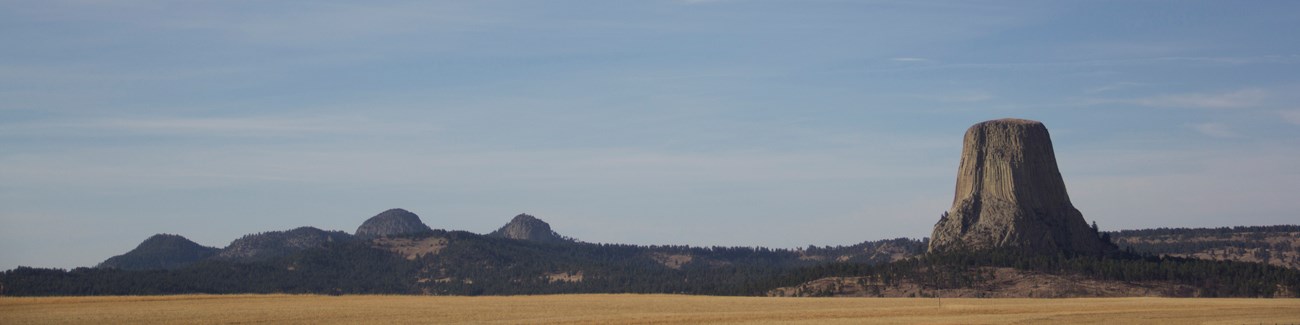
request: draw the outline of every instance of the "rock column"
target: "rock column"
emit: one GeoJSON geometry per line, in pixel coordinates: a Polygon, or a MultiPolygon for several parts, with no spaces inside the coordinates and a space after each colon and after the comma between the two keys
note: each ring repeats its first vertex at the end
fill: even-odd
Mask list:
{"type": "Polygon", "coordinates": [[[1041,122],[1019,119],[1001,119],[978,123],[966,131],[952,206],[941,218],[934,228],[929,249],[933,252],[961,249],[977,250],[1004,247],[1014,247],[1028,252],[1050,254],[1062,251],[1099,256],[1115,248],[1101,239],[1070,201],[1055,159],[1052,143],[1047,128],[1041,122]]]}

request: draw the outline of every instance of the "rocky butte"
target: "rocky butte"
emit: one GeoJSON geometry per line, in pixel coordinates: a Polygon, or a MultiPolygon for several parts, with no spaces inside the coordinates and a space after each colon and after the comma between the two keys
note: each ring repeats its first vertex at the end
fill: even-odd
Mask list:
{"type": "Polygon", "coordinates": [[[554,243],[571,241],[552,230],[549,224],[531,215],[525,214],[519,214],[512,219],[509,223],[486,236],[493,237],[540,242],[549,242],[554,243]]]}
{"type": "Polygon", "coordinates": [[[978,123],[968,129],[965,135],[953,202],[935,226],[929,248],[930,252],[1011,248],[1029,253],[1050,254],[1061,252],[1089,255],[1102,255],[1118,248],[1101,238],[1096,230],[1090,227],[1070,201],[1054,155],[1052,143],[1047,129],[1041,122],[1021,119],[1000,119],[978,123]]]}
{"type": "Polygon", "coordinates": [[[364,221],[355,232],[355,236],[362,239],[367,239],[390,236],[396,236],[431,232],[433,230],[423,223],[417,215],[404,209],[396,208],[384,211],[364,221]]]}

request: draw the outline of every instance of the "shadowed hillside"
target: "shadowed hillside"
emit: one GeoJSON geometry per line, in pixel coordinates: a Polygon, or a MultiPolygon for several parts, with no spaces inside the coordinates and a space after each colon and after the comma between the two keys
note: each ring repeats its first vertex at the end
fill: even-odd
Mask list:
{"type": "Polygon", "coordinates": [[[215,255],[221,250],[217,248],[203,246],[181,236],[170,234],[159,234],[146,239],[134,249],[124,254],[112,257],[99,264],[99,268],[110,268],[126,270],[172,269],[183,267],[215,255]]]}

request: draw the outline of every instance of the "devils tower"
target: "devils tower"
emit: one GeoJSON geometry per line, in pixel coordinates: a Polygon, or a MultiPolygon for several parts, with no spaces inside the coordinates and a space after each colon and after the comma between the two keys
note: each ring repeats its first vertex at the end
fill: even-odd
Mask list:
{"type": "Polygon", "coordinates": [[[1099,256],[1115,249],[1113,245],[1099,237],[1097,231],[1091,228],[1070,201],[1054,155],[1052,143],[1047,129],[1041,122],[1019,119],[1000,119],[978,123],[968,129],[965,135],[953,203],[936,224],[930,241],[929,252],[936,252],[964,249],[977,250],[996,248],[1013,248],[1027,253],[1050,254],[1061,252],[1099,256]]]}

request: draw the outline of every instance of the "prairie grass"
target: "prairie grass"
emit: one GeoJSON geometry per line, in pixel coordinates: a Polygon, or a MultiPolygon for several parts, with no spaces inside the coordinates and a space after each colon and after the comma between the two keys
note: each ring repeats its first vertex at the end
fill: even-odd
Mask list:
{"type": "Polygon", "coordinates": [[[942,299],[900,298],[794,298],[630,295],[578,295],[459,297],[362,295],[358,296],[271,295],[193,295],[122,297],[82,297],[0,298],[0,324],[114,323],[413,323],[562,324],[763,324],[767,323],[794,324],[917,324],[1095,323],[1118,324],[1164,323],[1181,324],[1251,324],[1300,323],[1300,299],[1087,298],[1075,299],[942,299]]]}

